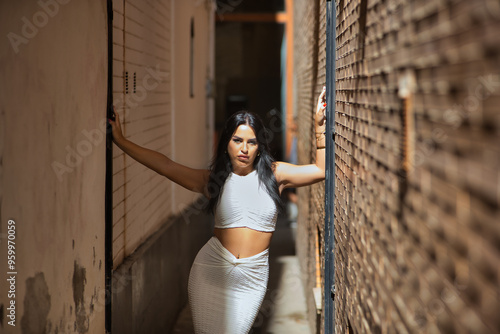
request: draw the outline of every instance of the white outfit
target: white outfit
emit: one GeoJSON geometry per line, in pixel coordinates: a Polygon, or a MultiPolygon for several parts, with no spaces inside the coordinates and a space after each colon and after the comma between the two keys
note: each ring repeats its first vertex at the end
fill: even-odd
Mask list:
{"type": "Polygon", "coordinates": [[[232,173],[228,176],[217,208],[215,212],[215,228],[247,227],[258,231],[271,232],[275,231],[275,225],[277,217],[277,209],[274,202],[263,185],[260,185],[257,171],[255,170],[245,176],[240,176],[236,174],[232,173]]]}
{"type": "MultiPolygon", "coordinates": [[[[260,308],[267,288],[269,267],[268,262],[268,249],[258,254],[248,257],[238,259],[222,245],[216,237],[212,237],[197,254],[191,269],[188,286],[189,299],[194,323],[195,333],[220,334],[243,334],[249,332],[260,308]]],[[[226,181],[220,200],[215,212],[215,227],[223,228],[246,227],[261,231],[270,232],[274,231],[277,217],[277,209],[274,202],[258,179],[258,175],[255,170],[245,176],[240,176],[231,172],[226,181]]]]}

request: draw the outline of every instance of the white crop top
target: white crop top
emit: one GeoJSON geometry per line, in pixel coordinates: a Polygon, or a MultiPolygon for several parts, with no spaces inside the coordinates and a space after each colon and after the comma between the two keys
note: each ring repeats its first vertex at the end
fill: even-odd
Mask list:
{"type": "Polygon", "coordinates": [[[244,176],[241,176],[234,173],[230,173],[227,178],[217,207],[215,211],[215,228],[228,228],[245,227],[264,232],[274,232],[278,213],[277,208],[273,200],[266,190],[264,185],[259,183],[258,174],[256,170],[244,176]]]}

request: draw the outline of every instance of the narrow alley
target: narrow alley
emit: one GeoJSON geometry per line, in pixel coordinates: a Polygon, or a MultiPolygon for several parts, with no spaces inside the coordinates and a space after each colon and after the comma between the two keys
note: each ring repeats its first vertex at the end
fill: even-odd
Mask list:
{"type": "Polygon", "coordinates": [[[46,333],[139,334],[194,333],[188,302],[192,286],[221,300],[217,319],[204,313],[203,326],[239,327],[254,334],[449,333],[500,334],[500,1],[494,0],[98,0],[88,1],[44,0],[0,2],[0,149],[0,334],[46,333]],[[246,273],[226,280],[224,255],[246,273]],[[295,206],[276,221],[280,195],[295,206]],[[218,250],[205,248],[214,233],[222,235],[218,250]],[[267,251],[269,245],[269,285],[265,286],[267,251]],[[189,286],[189,276],[195,271],[199,280],[189,286]],[[207,262],[194,263],[198,253],[207,262]]]}

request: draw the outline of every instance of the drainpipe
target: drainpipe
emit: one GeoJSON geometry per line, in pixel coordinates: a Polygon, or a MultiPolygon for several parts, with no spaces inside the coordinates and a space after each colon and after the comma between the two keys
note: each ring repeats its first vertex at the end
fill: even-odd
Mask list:
{"type": "Polygon", "coordinates": [[[326,161],[325,190],[325,217],[324,242],[325,246],[324,267],[324,333],[334,333],[335,327],[335,307],[334,300],[335,296],[334,267],[334,253],[335,249],[334,238],[335,187],[335,81],[335,53],[336,45],[335,41],[336,35],[336,7],[335,1],[327,0],[326,4],[327,6],[326,17],[327,21],[326,28],[326,86],[327,90],[326,99],[327,103],[326,116],[326,161]]]}
{"type": "MultiPolygon", "coordinates": [[[[106,333],[111,333],[111,320],[112,280],[112,268],[113,264],[112,243],[113,238],[112,234],[113,230],[112,213],[112,152],[112,143],[111,128],[108,123],[106,135],[106,152],[105,191],[105,257],[104,261],[105,271],[105,329],[106,333]]],[[[113,109],[112,78],[113,80],[112,55],[113,41],[112,37],[113,27],[113,11],[112,0],[107,0],[107,18],[108,40],[108,79],[107,92],[107,118],[114,120],[113,109]]]]}

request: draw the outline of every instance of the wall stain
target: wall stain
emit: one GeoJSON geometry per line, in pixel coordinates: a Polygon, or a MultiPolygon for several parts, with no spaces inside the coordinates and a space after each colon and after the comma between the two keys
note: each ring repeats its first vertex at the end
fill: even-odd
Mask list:
{"type": "Polygon", "coordinates": [[[94,311],[94,296],[91,296],[91,299],[89,307],[89,314],[91,315],[94,311]]]}
{"type": "Polygon", "coordinates": [[[89,320],[86,313],[85,309],[84,298],[84,289],[86,282],[86,269],[78,265],[75,260],[74,264],[73,283],[73,296],[75,307],[75,312],[76,320],[74,324],[74,328],[79,334],[88,332],[89,326],[89,320]]]}
{"type": "Polygon", "coordinates": [[[98,302],[98,297],[99,297],[97,293],[97,289],[94,285],[94,292],[91,298],[91,301],[89,306],[90,314],[92,314],[94,312],[95,308],[95,306],[98,302]]]}
{"type": "MultiPolygon", "coordinates": [[[[64,330],[64,325],[67,321],[66,322],[67,317],[66,315],[67,309],[67,305],[66,302],[63,306],[63,310],[62,315],[59,320],[59,324],[55,326],[54,333],[55,334],[59,334],[60,329],[58,328],[61,328],[61,333],[65,333],[64,330]]],[[[70,307],[71,309],[71,306],[70,307]]]]}
{"type": "Polygon", "coordinates": [[[43,272],[39,272],[33,277],[29,277],[26,281],[26,292],[23,304],[24,306],[24,313],[21,320],[21,333],[38,334],[47,334],[47,318],[51,305],[51,299],[43,272]]]}

